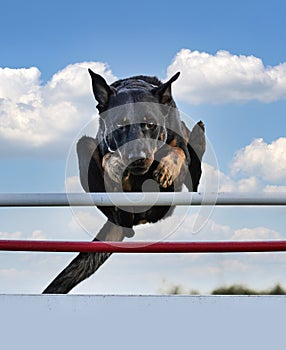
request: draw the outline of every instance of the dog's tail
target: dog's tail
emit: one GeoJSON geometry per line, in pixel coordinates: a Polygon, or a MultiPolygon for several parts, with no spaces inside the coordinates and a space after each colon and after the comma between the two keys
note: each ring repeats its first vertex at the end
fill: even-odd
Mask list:
{"type": "MultiPolygon", "coordinates": [[[[65,294],[67,293],[78,284],[89,277],[110,257],[111,253],[107,252],[99,252],[97,253],[79,253],[71,262],[50,284],[43,292],[43,294],[65,294]]],[[[101,229],[94,240],[95,241],[122,241],[126,234],[125,231],[127,229],[107,221],[101,229]]]]}

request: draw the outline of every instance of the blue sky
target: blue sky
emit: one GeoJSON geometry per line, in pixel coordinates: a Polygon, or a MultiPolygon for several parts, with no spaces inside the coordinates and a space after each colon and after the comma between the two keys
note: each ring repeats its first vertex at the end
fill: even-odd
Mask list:
{"type": "MultiPolygon", "coordinates": [[[[91,67],[110,81],[136,74],[156,75],[164,81],[173,72],[180,70],[182,74],[174,86],[174,95],[180,110],[193,120],[202,119],[206,125],[210,158],[217,158],[217,164],[206,162],[204,170],[205,182],[211,183],[214,175],[219,174],[221,191],[286,191],[285,118],[284,114],[286,105],[285,2],[275,0],[271,2],[247,1],[234,2],[224,1],[177,1],[173,3],[147,1],[139,4],[129,1],[107,2],[83,1],[78,3],[52,1],[48,3],[11,1],[2,4],[0,16],[0,157],[1,161],[0,192],[52,192],[65,191],[65,181],[74,189],[77,173],[69,153],[73,143],[82,133],[84,126],[97,118],[86,67],[91,67]]],[[[283,272],[286,262],[284,254],[254,255],[256,254],[214,256],[152,256],[147,261],[146,256],[115,256],[93,277],[76,289],[76,293],[156,293],[167,284],[181,284],[187,289],[195,288],[205,292],[222,283],[244,283],[259,287],[268,286],[279,281],[286,284],[283,272]]],[[[174,234],[173,239],[270,239],[285,238],[285,208],[215,208],[201,233],[188,235],[186,227],[194,222],[198,211],[191,209],[184,224],[174,234]]],[[[0,238],[26,238],[91,240],[92,233],[88,234],[74,221],[73,214],[69,209],[0,209],[0,238]]],[[[39,293],[53,277],[70,259],[72,255],[22,254],[0,253],[0,292],[39,293]]],[[[75,210],[80,225],[96,230],[104,221],[95,211],[83,213],[75,210]],[[92,216],[96,217],[95,222],[89,222],[92,216]]],[[[157,227],[139,228],[137,238],[151,238],[155,230],[161,232],[165,227],[163,222],[157,227]]],[[[177,218],[183,215],[179,209],[177,218]]]]}

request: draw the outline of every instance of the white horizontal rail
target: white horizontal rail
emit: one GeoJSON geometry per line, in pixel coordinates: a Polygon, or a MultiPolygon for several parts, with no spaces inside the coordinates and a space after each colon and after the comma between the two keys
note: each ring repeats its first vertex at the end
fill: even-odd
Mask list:
{"type": "Polygon", "coordinates": [[[0,194],[0,207],[38,207],[69,206],[92,206],[96,205],[105,206],[151,206],[156,205],[167,206],[171,205],[175,206],[179,205],[186,206],[193,205],[198,206],[202,205],[235,206],[247,205],[248,206],[268,206],[273,205],[282,206],[286,206],[286,193],[230,193],[191,193],[187,192],[169,193],[153,193],[148,193],[20,193],[4,193],[0,194]]]}

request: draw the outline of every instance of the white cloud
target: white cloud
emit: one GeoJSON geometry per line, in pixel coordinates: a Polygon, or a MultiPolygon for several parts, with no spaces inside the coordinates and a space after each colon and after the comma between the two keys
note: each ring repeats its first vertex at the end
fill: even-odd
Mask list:
{"type": "Polygon", "coordinates": [[[253,56],[234,55],[226,51],[219,51],[213,55],[204,52],[192,51],[188,49],[182,49],[175,57],[167,71],[168,78],[178,71],[181,71],[180,83],[174,84],[174,91],[176,96],[181,99],[194,104],[207,103],[213,103],[217,104],[222,103],[246,101],[255,100],[262,102],[270,102],[286,98],[286,62],[273,67],[269,66],[265,67],[261,59],[253,56]]]}
{"type": "Polygon", "coordinates": [[[0,239],[7,240],[29,239],[34,240],[42,240],[47,239],[41,230],[33,230],[30,234],[26,234],[20,231],[10,232],[0,232],[0,239]]]}
{"type": "Polygon", "coordinates": [[[34,230],[31,235],[31,238],[29,239],[36,240],[45,240],[46,238],[42,231],[40,230],[34,230]]]}
{"type": "Polygon", "coordinates": [[[283,181],[285,184],[286,176],[286,138],[280,138],[268,144],[262,138],[253,140],[251,144],[238,151],[235,156],[232,162],[231,167],[232,174],[236,174],[241,173],[258,177],[266,181],[276,182],[283,181]]]}
{"type": "Polygon", "coordinates": [[[284,185],[286,180],[286,138],[281,137],[269,143],[266,142],[262,139],[255,139],[249,144],[236,152],[230,164],[230,174],[225,173],[216,168],[212,165],[203,162],[202,185],[199,190],[204,192],[203,182],[211,183],[218,182],[218,192],[286,192],[286,186],[284,185]]]}
{"type": "MultiPolygon", "coordinates": [[[[78,286],[72,293],[156,293],[160,279],[165,276],[167,280],[182,284],[188,288],[194,288],[207,291],[215,286],[225,283],[242,282],[251,284],[269,278],[264,284],[268,287],[273,282],[268,280],[282,275],[285,268],[285,259],[281,255],[235,254],[206,254],[156,255],[114,254],[94,276],[78,286]]],[[[40,293],[49,283],[69,262],[75,254],[59,254],[55,253],[47,254],[15,254],[4,256],[0,270],[1,280],[0,289],[2,293],[40,293]]],[[[281,239],[280,233],[265,227],[258,227],[250,228],[244,225],[234,227],[221,223],[211,218],[202,231],[195,235],[191,234],[191,228],[197,218],[193,208],[177,231],[167,239],[171,241],[226,240],[255,239],[281,239]]],[[[106,220],[99,217],[97,209],[85,211],[81,207],[77,213],[81,221],[86,223],[93,235],[86,236],[86,240],[90,241],[106,220]]],[[[147,231],[146,225],[142,225],[140,233],[136,230],[136,235],[133,240],[144,239],[156,239],[158,235],[163,235],[170,226],[170,222],[167,220],[155,225],[147,231]]],[[[38,236],[42,233],[35,230],[26,234],[14,232],[16,238],[38,236]]],[[[174,214],[174,222],[177,223],[182,219],[181,212],[174,214]]],[[[79,227],[74,223],[69,227],[76,231],[79,227]]],[[[281,283],[285,280],[281,277],[281,283]]]]}
{"type": "Polygon", "coordinates": [[[87,68],[92,69],[103,76],[110,82],[116,79],[106,64],[98,62],[83,62],[68,66],[54,75],[49,82],[42,86],[40,78],[41,74],[37,68],[19,69],[0,68],[0,123],[1,153],[7,155],[14,153],[20,154],[21,152],[37,150],[39,154],[43,152],[58,154],[66,151],[81,128],[96,114],[95,103],[93,98],[90,80],[87,68]]]}
{"type": "MultiPolygon", "coordinates": [[[[218,185],[217,190],[219,192],[254,192],[258,190],[261,186],[259,181],[254,174],[250,173],[248,177],[237,180],[210,165],[206,163],[203,163],[203,178],[207,178],[204,180],[211,183],[217,181],[218,181],[218,185]]],[[[200,191],[204,191],[204,188],[201,188],[200,191]]]]}
{"type": "Polygon", "coordinates": [[[263,190],[265,192],[286,192],[286,186],[280,186],[270,185],[266,185],[263,190]]]}
{"type": "Polygon", "coordinates": [[[254,228],[245,228],[239,229],[234,231],[234,234],[232,238],[234,240],[270,240],[281,239],[283,238],[280,233],[274,230],[268,229],[270,228],[260,227],[256,227],[254,228]]]}
{"type": "Polygon", "coordinates": [[[251,177],[238,180],[237,182],[237,186],[234,189],[234,191],[243,192],[254,192],[258,189],[259,183],[257,179],[253,176],[251,176],[251,177]]]}
{"type": "Polygon", "coordinates": [[[177,241],[189,241],[212,240],[216,240],[230,239],[233,234],[233,230],[227,225],[218,224],[212,219],[201,214],[197,209],[189,210],[185,210],[182,208],[177,208],[173,215],[155,224],[148,224],[137,226],[135,230],[136,234],[135,236],[136,240],[149,241],[162,241],[166,240],[177,241]],[[201,225],[201,229],[199,231],[195,230],[197,221],[204,221],[204,225],[201,225]],[[196,210],[196,214],[192,212],[196,210]]]}
{"type": "Polygon", "coordinates": [[[69,227],[73,232],[77,232],[78,231],[80,227],[87,233],[86,239],[89,240],[93,239],[97,234],[106,221],[105,217],[102,216],[104,215],[100,215],[100,211],[95,207],[87,208],[78,208],[74,207],[76,208],[72,208],[73,212],[73,217],[71,221],[69,223],[69,227]]]}
{"type": "Polygon", "coordinates": [[[81,187],[79,176],[71,176],[66,178],[66,192],[80,193],[84,192],[82,186],[81,187]]]}
{"type": "Polygon", "coordinates": [[[6,258],[2,263],[0,270],[1,285],[0,287],[1,293],[9,293],[30,294],[41,293],[49,283],[57,274],[60,268],[66,266],[70,259],[70,256],[66,254],[57,254],[55,253],[47,255],[46,253],[39,253],[35,254],[23,253],[19,254],[15,252],[10,254],[10,259],[6,258]]]}
{"type": "Polygon", "coordinates": [[[10,232],[12,233],[6,232],[0,232],[0,239],[6,240],[11,239],[17,239],[15,240],[22,238],[22,232],[18,231],[14,232],[10,232]]]}
{"type": "Polygon", "coordinates": [[[35,101],[35,96],[39,94],[40,78],[41,72],[35,67],[30,68],[15,69],[5,68],[0,68],[0,93],[1,99],[5,99],[17,102],[19,103],[28,104],[35,101]]]}
{"type": "MultiPolygon", "coordinates": [[[[44,85],[41,81],[41,73],[37,67],[16,69],[0,68],[0,137],[2,141],[0,151],[2,155],[18,154],[36,151],[38,155],[49,154],[66,154],[69,146],[82,128],[97,113],[95,108],[96,104],[93,98],[90,79],[87,69],[89,67],[106,78],[109,83],[117,79],[106,64],[99,62],[82,62],[69,65],[57,73],[44,85]]],[[[260,59],[253,56],[237,56],[225,51],[218,51],[215,55],[184,49],[178,52],[168,69],[168,76],[178,71],[182,72],[179,83],[174,84],[175,96],[192,103],[222,103],[239,101],[258,100],[264,102],[268,102],[286,98],[286,62],[274,67],[265,67],[260,59]]]]}

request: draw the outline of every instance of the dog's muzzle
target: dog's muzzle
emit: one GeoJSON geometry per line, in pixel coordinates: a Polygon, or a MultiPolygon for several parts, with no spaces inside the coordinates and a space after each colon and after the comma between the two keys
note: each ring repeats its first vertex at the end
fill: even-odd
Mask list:
{"type": "Polygon", "coordinates": [[[128,165],[127,167],[130,172],[134,175],[142,175],[146,173],[149,169],[153,161],[153,157],[151,156],[147,156],[147,154],[143,151],[142,151],[137,154],[132,153],[131,151],[129,155],[128,153],[128,165]]]}

